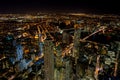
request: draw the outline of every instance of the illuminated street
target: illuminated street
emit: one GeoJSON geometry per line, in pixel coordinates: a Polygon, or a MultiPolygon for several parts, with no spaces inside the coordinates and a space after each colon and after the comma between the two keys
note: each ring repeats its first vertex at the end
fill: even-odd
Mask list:
{"type": "Polygon", "coordinates": [[[38,13],[34,15],[32,14],[1,14],[0,17],[0,80],[120,80],[120,58],[119,60],[120,54],[120,16],[116,15],[101,15],[77,13],[70,13],[66,14],[62,13],[57,14],[47,13],[38,13]]]}

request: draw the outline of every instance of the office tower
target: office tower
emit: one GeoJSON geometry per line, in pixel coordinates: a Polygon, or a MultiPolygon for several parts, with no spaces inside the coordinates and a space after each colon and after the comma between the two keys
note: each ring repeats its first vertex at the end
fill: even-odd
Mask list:
{"type": "Polygon", "coordinates": [[[54,80],[54,59],[53,48],[53,44],[51,40],[46,40],[44,46],[44,60],[45,74],[45,80],[54,80]]]}
{"type": "Polygon", "coordinates": [[[75,57],[75,63],[77,63],[77,59],[79,58],[79,54],[80,50],[79,51],[80,46],[80,42],[81,30],[80,29],[76,29],[74,35],[74,39],[73,43],[74,41],[73,52],[73,57],[75,57]]]}
{"type": "Polygon", "coordinates": [[[65,64],[65,80],[71,80],[70,77],[70,69],[71,71],[70,61],[66,61],[65,64]]]}

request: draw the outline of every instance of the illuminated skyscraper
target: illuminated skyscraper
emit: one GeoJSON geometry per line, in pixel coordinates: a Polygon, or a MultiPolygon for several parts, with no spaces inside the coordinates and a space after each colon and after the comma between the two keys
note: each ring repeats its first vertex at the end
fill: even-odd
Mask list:
{"type": "Polygon", "coordinates": [[[44,59],[45,73],[45,80],[54,80],[54,58],[53,49],[53,45],[52,41],[48,40],[46,40],[44,46],[45,46],[44,51],[44,59]]]}
{"type": "Polygon", "coordinates": [[[65,80],[71,80],[70,77],[70,72],[71,68],[70,63],[69,61],[66,61],[65,68],[65,80]]]}

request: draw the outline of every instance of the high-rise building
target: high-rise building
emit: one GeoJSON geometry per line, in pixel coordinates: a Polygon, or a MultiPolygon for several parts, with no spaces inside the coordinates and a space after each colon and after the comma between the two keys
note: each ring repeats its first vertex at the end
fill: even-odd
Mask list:
{"type": "Polygon", "coordinates": [[[79,58],[79,54],[80,50],[79,52],[80,46],[80,42],[81,30],[80,29],[76,29],[74,35],[74,39],[73,43],[74,41],[73,52],[73,57],[75,57],[75,63],[77,63],[77,59],[79,58]]]}
{"type": "Polygon", "coordinates": [[[65,80],[71,80],[70,77],[70,72],[71,68],[70,63],[71,62],[67,61],[65,63],[65,80]]]}
{"type": "Polygon", "coordinates": [[[45,74],[45,80],[54,80],[54,59],[53,48],[53,44],[51,40],[46,40],[44,46],[44,60],[45,74]]]}

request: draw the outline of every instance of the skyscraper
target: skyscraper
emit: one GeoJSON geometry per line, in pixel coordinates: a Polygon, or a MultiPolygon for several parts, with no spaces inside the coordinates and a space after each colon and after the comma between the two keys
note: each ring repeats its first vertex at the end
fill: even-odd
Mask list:
{"type": "Polygon", "coordinates": [[[54,80],[54,59],[53,48],[53,44],[51,40],[46,40],[44,46],[45,46],[44,49],[44,60],[45,74],[45,80],[54,80]]]}

